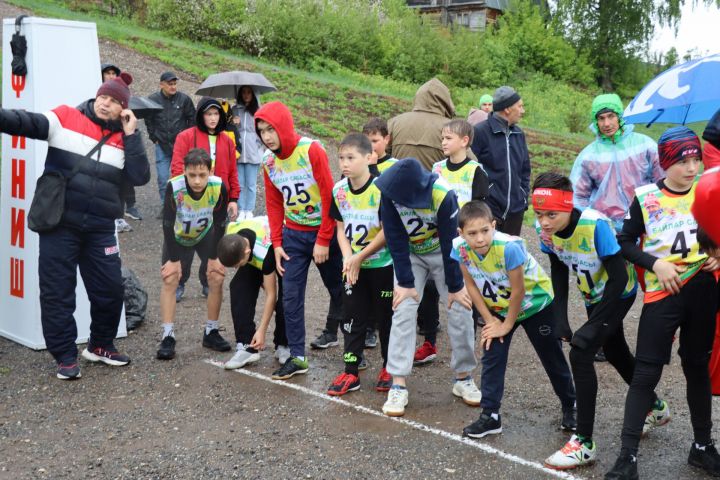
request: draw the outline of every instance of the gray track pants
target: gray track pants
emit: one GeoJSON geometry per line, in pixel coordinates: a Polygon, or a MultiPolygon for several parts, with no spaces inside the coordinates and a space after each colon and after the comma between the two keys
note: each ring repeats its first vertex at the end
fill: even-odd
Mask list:
{"type": "MultiPolygon", "coordinates": [[[[419,302],[409,297],[401,303],[393,315],[390,335],[387,368],[388,374],[405,377],[411,373],[415,348],[416,328],[416,318],[419,302]]],[[[448,325],[447,330],[452,350],[451,359],[451,367],[454,372],[470,372],[476,368],[477,362],[474,351],[474,345],[475,341],[472,314],[470,310],[455,302],[451,308],[447,310],[448,318],[448,325]]],[[[442,254],[438,251],[429,254],[421,255],[410,253],[411,264],[415,282],[415,286],[421,301],[426,281],[430,278],[434,280],[442,303],[447,306],[448,289],[445,283],[442,254]]]]}

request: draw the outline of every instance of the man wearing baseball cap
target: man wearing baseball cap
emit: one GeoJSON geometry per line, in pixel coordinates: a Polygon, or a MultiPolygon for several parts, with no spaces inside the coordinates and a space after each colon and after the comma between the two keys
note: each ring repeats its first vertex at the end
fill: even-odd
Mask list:
{"type": "Polygon", "coordinates": [[[173,71],[167,71],[160,74],[160,90],[147,97],[164,107],[157,113],[145,119],[147,129],[150,140],[155,144],[155,154],[158,188],[161,204],[164,200],[166,185],[169,179],[170,171],[170,165],[176,136],[182,131],[193,126],[195,122],[195,107],[190,97],[184,93],[177,91],[178,77],[173,71]]]}
{"type": "Polygon", "coordinates": [[[39,279],[42,328],[46,346],[57,363],[57,377],[66,380],[80,378],[77,345],[77,330],[74,318],[76,277],[79,268],[91,306],[90,339],[82,355],[86,360],[122,367],[130,362],[129,357],[119,352],[114,345],[123,306],[123,288],[118,244],[115,234],[115,219],[121,217],[120,185],[124,182],[130,185],[141,186],[148,182],[150,177],[149,167],[141,135],[136,129],[137,120],[128,106],[132,76],[124,71],[119,76],[102,84],[94,98],[86,101],[77,108],[63,105],[44,113],[0,109],[0,132],[47,141],[49,146],[45,164],[45,172],[58,172],[67,179],[63,213],[58,225],[39,233],[39,279]]]}

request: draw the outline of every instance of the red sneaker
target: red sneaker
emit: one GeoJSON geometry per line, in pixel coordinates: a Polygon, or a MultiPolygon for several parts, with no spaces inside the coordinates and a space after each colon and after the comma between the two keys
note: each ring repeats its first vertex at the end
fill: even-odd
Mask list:
{"type": "Polygon", "coordinates": [[[336,378],[328,389],[327,394],[333,396],[341,396],[349,392],[358,390],[360,387],[360,382],[358,377],[352,374],[342,373],[336,378]]]}
{"type": "Polygon", "coordinates": [[[429,341],[425,341],[416,351],[414,355],[414,365],[419,365],[429,363],[435,360],[437,356],[437,350],[436,346],[433,346],[429,341]]]}
{"type": "Polygon", "coordinates": [[[378,376],[376,385],[375,389],[379,392],[385,392],[389,391],[392,385],[392,376],[387,372],[386,368],[382,368],[378,376]]]}

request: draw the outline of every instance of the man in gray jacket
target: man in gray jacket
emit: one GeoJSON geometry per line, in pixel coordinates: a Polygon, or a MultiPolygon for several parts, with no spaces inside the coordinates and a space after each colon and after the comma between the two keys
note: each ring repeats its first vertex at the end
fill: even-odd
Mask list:
{"type": "Polygon", "coordinates": [[[151,94],[148,98],[161,105],[164,108],[154,115],[145,119],[147,129],[150,140],[155,144],[155,154],[158,188],[161,204],[164,200],[166,186],[170,175],[170,167],[175,139],[179,133],[195,124],[195,107],[190,97],[177,89],[178,78],[173,72],[167,71],[160,76],[160,91],[151,94]]]}

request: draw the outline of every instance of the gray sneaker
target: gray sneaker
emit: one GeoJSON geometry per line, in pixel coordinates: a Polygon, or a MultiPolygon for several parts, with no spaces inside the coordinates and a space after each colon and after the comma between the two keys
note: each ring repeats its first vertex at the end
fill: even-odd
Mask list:
{"type": "Polygon", "coordinates": [[[257,352],[248,352],[244,347],[235,353],[231,359],[224,364],[224,368],[228,370],[233,370],[241,368],[251,363],[256,362],[260,360],[260,354],[257,352]]]}
{"type": "Polygon", "coordinates": [[[311,342],[311,347],[315,349],[326,349],[333,346],[338,346],[339,344],[338,338],[336,334],[326,332],[322,332],[316,339],[311,342]]]}

